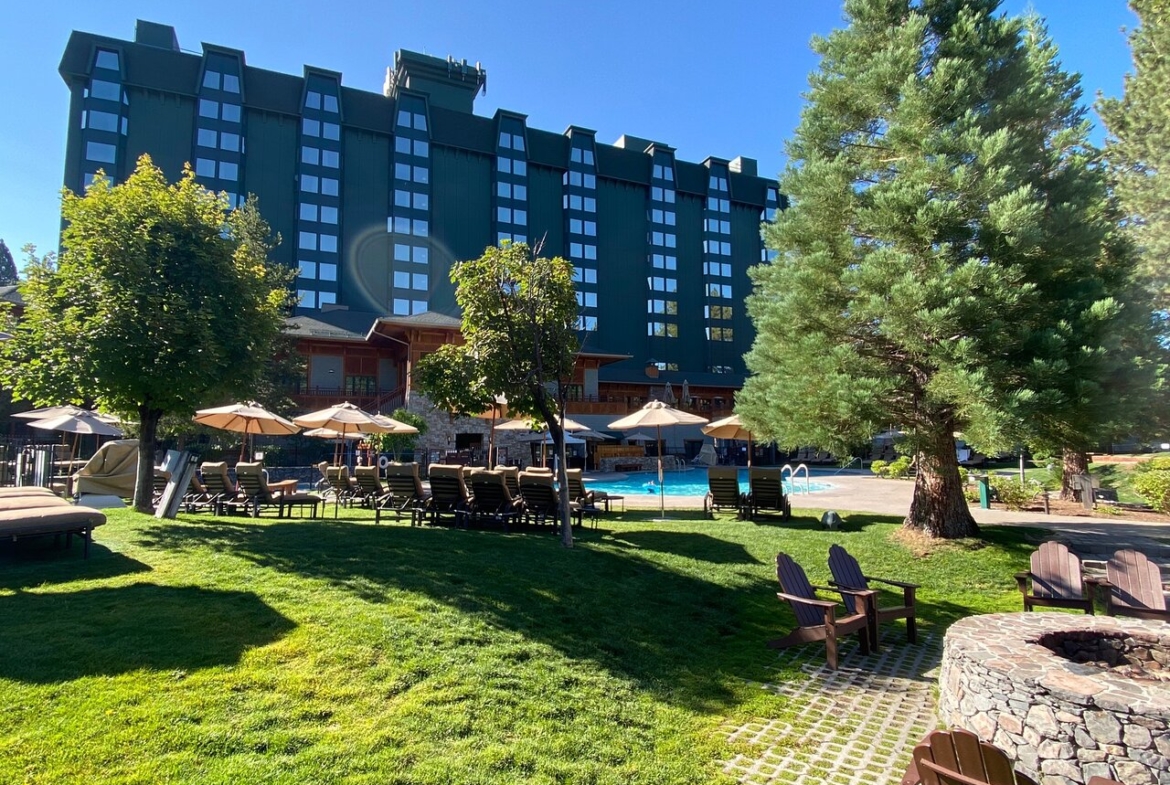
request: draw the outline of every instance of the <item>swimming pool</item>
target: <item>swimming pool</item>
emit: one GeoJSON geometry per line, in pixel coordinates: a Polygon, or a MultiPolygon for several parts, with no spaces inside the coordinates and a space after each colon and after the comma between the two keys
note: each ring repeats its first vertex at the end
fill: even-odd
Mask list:
{"type": "MultiPolygon", "coordinates": [[[[595,480],[587,481],[587,488],[625,496],[654,495],[658,493],[657,480],[657,472],[634,472],[621,480],[601,481],[595,480]],[[652,480],[654,485],[650,486],[652,480]]],[[[705,469],[691,469],[681,472],[664,472],[665,494],[679,496],[704,496],[708,491],[707,473],[705,469]]],[[[786,472],[784,482],[784,493],[805,494],[805,482],[803,476],[798,479],[793,490],[786,472]]],[[[831,483],[815,480],[811,480],[808,485],[809,492],[825,491],[833,487],[831,483]]],[[[741,491],[746,493],[749,489],[747,468],[741,468],[738,474],[739,483],[741,491]]]]}

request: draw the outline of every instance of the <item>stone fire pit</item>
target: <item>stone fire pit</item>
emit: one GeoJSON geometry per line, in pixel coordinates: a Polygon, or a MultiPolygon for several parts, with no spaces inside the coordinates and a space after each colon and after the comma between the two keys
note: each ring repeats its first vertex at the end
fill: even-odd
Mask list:
{"type": "Polygon", "coordinates": [[[1095,774],[1119,780],[1128,785],[1170,785],[1170,624],[1154,621],[1041,612],[996,614],[971,617],[955,623],[946,633],[940,678],[939,716],[946,725],[964,727],[1009,753],[1020,771],[1047,785],[1084,783],[1095,774]]]}

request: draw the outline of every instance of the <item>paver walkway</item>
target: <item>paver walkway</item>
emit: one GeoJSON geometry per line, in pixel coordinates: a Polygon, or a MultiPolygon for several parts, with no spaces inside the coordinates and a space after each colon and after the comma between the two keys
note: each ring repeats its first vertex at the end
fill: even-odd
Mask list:
{"type": "Polygon", "coordinates": [[[724,763],[724,770],[746,785],[891,785],[899,781],[909,763],[912,747],[937,725],[933,692],[941,655],[941,641],[933,634],[921,635],[917,645],[908,645],[899,627],[883,635],[880,654],[861,656],[854,637],[842,645],[841,669],[833,671],[826,665],[823,643],[781,651],[775,681],[760,686],[791,699],[792,711],[781,718],[752,721],[740,726],[726,726],[721,730],[744,751],[724,763]]]}

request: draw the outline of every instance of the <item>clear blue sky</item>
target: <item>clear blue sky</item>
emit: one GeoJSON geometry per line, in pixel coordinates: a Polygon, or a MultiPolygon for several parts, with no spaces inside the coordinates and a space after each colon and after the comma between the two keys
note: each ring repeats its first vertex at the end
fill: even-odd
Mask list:
{"type": "MultiPolygon", "coordinates": [[[[817,66],[808,40],[841,25],[841,5],[836,0],[678,1],[512,2],[368,2],[223,2],[161,3],[138,0],[9,0],[0,29],[0,102],[0,234],[19,259],[19,247],[31,241],[44,250],[56,249],[69,93],[56,70],[71,29],[131,39],[136,18],[174,25],[182,48],[198,52],[202,41],[243,49],[250,65],[299,75],[304,63],[342,72],[347,86],[380,92],[385,71],[399,48],[481,62],[488,72],[488,93],[477,100],[477,113],[491,115],[498,106],[528,114],[531,126],[559,132],[572,123],[597,130],[600,141],[612,142],[624,133],[672,144],[684,160],[743,155],[759,160],[760,174],[778,174],[784,163],[783,143],[797,125],[807,74],[817,66]]],[[[1030,6],[1046,18],[1067,69],[1081,73],[1086,96],[1119,94],[1131,61],[1121,27],[1136,23],[1123,0],[1005,0],[1004,10],[1017,14],[1030,6]]]]}

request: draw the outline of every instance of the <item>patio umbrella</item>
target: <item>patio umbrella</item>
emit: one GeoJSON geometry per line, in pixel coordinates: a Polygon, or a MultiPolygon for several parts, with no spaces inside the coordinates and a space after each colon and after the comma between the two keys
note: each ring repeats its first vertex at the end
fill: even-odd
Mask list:
{"type": "Polygon", "coordinates": [[[661,428],[675,425],[686,424],[707,425],[707,420],[701,417],[677,410],[661,401],[651,401],[641,409],[634,413],[609,424],[609,428],[616,430],[628,430],[651,426],[656,427],[658,447],[658,472],[660,503],[660,516],[664,517],[664,475],[663,470],[661,428]]]}
{"type": "Polygon", "coordinates": [[[122,431],[102,418],[97,413],[84,410],[74,414],[63,414],[53,417],[29,423],[30,427],[47,430],[61,431],[75,434],[75,439],[70,455],[70,463],[75,455],[81,434],[92,434],[122,437],[122,431]]]}
{"type": "Polygon", "coordinates": [[[667,382],[664,389],[663,396],[663,401],[669,404],[674,404],[676,400],[671,383],[667,382]]]}
{"type": "Polygon", "coordinates": [[[626,437],[628,442],[641,443],[651,442],[654,441],[654,437],[638,432],[637,432],[626,437]]]}
{"type": "Polygon", "coordinates": [[[703,433],[718,439],[726,439],[744,441],[748,441],[748,465],[750,469],[752,456],[752,433],[742,425],[739,415],[732,416],[715,421],[701,429],[703,433]]]}
{"type": "Polygon", "coordinates": [[[297,425],[280,416],[268,411],[255,402],[248,402],[197,410],[193,418],[194,422],[215,428],[243,434],[240,457],[242,462],[249,436],[254,434],[273,435],[291,435],[297,433],[300,429],[297,425]]]}
{"type": "Polygon", "coordinates": [[[334,464],[336,465],[339,461],[338,455],[340,451],[343,440],[360,440],[365,438],[365,434],[355,432],[347,434],[328,428],[317,428],[302,432],[302,436],[325,439],[332,439],[336,441],[337,447],[335,450],[334,464]]]}
{"type": "Polygon", "coordinates": [[[15,418],[38,420],[43,420],[58,417],[64,415],[75,415],[90,414],[108,423],[116,423],[120,422],[119,418],[108,414],[89,410],[70,404],[42,408],[10,415],[15,418]]]}
{"type": "MultiPolygon", "coordinates": [[[[496,426],[496,430],[523,430],[530,431],[547,430],[547,426],[539,421],[531,419],[513,419],[496,426]]],[[[563,430],[570,432],[589,430],[588,427],[569,418],[561,418],[561,423],[563,430]]]]}
{"type": "Polygon", "coordinates": [[[684,379],[681,389],[681,404],[684,406],[689,407],[691,403],[691,400],[688,381],[684,379]]]}

